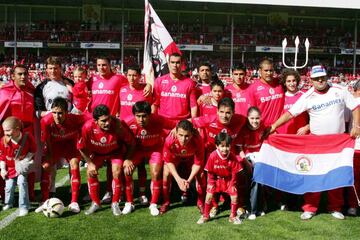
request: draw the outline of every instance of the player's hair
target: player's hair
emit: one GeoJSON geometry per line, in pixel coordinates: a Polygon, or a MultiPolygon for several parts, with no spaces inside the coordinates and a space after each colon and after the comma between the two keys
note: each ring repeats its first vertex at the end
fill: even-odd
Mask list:
{"type": "Polygon", "coordinates": [[[6,126],[10,127],[12,129],[20,128],[18,129],[22,130],[22,121],[18,118],[14,116],[9,116],[11,117],[7,117],[3,122],[2,125],[3,127],[6,126]]]}
{"type": "Polygon", "coordinates": [[[358,80],[354,83],[353,88],[353,90],[356,91],[359,89],[360,89],[360,80],[358,80]]]}
{"type": "Polygon", "coordinates": [[[51,65],[57,65],[61,67],[61,59],[59,57],[55,56],[51,56],[49,57],[45,60],[46,66],[51,65]]]}
{"type": "Polygon", "coordinates": [[[219,86],[223,89],[221,90],[224,90],[224,83],[220,80],[215,80],[210,83],[211,91],[215,86],[219,86]]]}
{"type": "Polygon", "coordinates": [[[151,108],[150,104],[146,101],[139,101],[135,103],[132,107],[132,112],[135,116],[136,113],[146,113],[148,115],[152,114],[151,113],[151,108]]]}
{"type": "Polygon", "coordinates": [[[245,72],[246,72],[246,66],[242,63],[238,64],[240,65],[236,65],[232,67],[232,72],[236,70],[241,70],[245,72]]]}
{"type": "Polygon", "coordinates": [[[220,109],[220,107],[230,107],[234,113],[235,105],[234,101],[230,98],[228,97],[224,97],[226,98],[222,98],[219,102],[218,105],[218,109],[220,109]]]}
{"type": "Polygon", "coordinates": [[[58,107],[65,111],[66,113],[68,109],[68,103],[66,99],[62,97],[56,97],[53,101],[51,107],[52,108],[58,107]]]}
{"type": "Polygon", "coordinates": [[[105,56],[100,56],[96,58],[96,62],[99,60],[103,60],[107,61],[107,62],[110,66],[110,58],[105,56]]]}
{"type": "Polygon", "coordinates": [[[196,131],[196,130],[193,126],[193,125],[190,121],[186,120],[181,120],[181,121],[177,123],[176,128],[177,131],[180,128],[186,131],[190,131],[191,133],[195,133],[196,131]]]}
{"type": "Polygon", "coordinates": [[[26,67],[24,64],[18,64],[14,66],[11,70],[11,74],[15,74],[14,73],[16,69],[17,68],[21,68],[26,70],[27,73],[28,71],[27,65],[26,67]]]}
{"type": "Polygon", "coordinates": [[[169,55],[169,61],[171,57],[180,57],[182,60],[182,55],[177,52],[174,52],[169,55]]]}
{"type": "Polygon", "coordinates": [[[226,144],[226,145],[230,145],[232,141],[232,139],[228,134],[224,132],[220,132],[220,133],[216,135],[215,140],[215,142],[216,146],[220,145],[224,140],[226,144]]]}
{"type": "Polygon", "coordinates": [[[248,116],[253,112],[257,112],[261,117],[261,112],[259,108],[255,106],[251,106],[248,110],[247,112],[247,116],[248,116]]]}
{"type": "Polygon", "coordinates": [[[139,65],[134,65],[136,64],[132,65],[131,65],[127,67],[127,71],[125,72],[128,72],[130,70],[136,71],[138,73],[136,74],[141,74],[141,69],[139,65]]]}
{"type": "Polygon", "coordinates": [[[93,111],[93,117],[96,121],[97,120],[102,116],[106,116],[110,115],[110,110],[107,106],[103,104],[100,104],[96,106],[93,111]]]}
{"type": "Polygon", "coordinates": [[[284,69],[281,74],[281,83],[283,84],[284,88],[286,88],[285,85],[286,80],[288,76],[294,76],[296,81],[297,85],[300,83],[301,77],[300,79],[300,74],[296,71],[292,69],[284,69]]]}
{"type": "Polygon", "coordinates": [[[273,61],[272,60],[268,58],[265,58],[261,60],[259,64],[259,68],[260,70],[263,66],[264,65],[273,65],[273,61]]]}
{"type": "Polygon", "coordinates": [[[83,73],[87,74],[87,72],[83,67],[79,66],[75,68],[73,72],[74,74],[76,72],[83,73]]]}
{"type": "Polygon", "coordinates": [[[209,62],[202,62],[198,65],[197,69],[199,72],[200,68],[200,67],[205,66],[209,68],[211,72],[212,70],[212,68],[209,62]]]}

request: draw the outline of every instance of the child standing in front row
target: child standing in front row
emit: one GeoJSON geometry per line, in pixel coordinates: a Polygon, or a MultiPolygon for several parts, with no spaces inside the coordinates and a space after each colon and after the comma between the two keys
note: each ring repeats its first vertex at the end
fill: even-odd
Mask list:
{"type": "Polygon", "coordinates": [[[0,146],[0,169],[1,177],[5,179],[5,205],[2,210],[7,210],[13,207],[14,199],[14,194],[17,182],[19,190],[19,216],[24,216],[28,214],[29,204],[29,200],[27,176],[36,148],[33,136],[28,133],[22,134],[22,121],[15,117],[8,117],[2,124],[4,135],[1,139],[0,146]],[[17,161],[21,163],[16,163],[17,161]]]}
{"type": "MultiPolygon", "coordinates": [[[[247,124],[241,129],[235,142],[235,146],[240,148],[240,159],[246,159],[246,163],[250,162],[250,164],[245,164],[245,166],[251,165],[253,169],[256,159],[261,147],[263,140],[263,134],[266,128],[261,121],[261,114],[260,110],[256,107],[249,107],[247,115],[247,124]]],[[[263,189],[262,185],[252,181],[251,183],[250,198],[251,209],[250,210],[249,220],[255,220],[257,215],[263,216],[265,213],[262,205],[263,199],[262,195],[263,189]]],[[[250,174],[252,173],[252,169],[247,169],[250,174]]]]}
{"type": "Polygon", "coordinates": [[[81,67],[76,67],[73,73],[73,76],[75,84],[73,88],[72,87],[73,99],[73,108],[71,112],[75,114],[79,114],[83,113],[86,109],[88,105],[90,98],[89,99],[88,89],[86,84],[87,74],[86,70],[81,67]]]}
{"type": "Polygon", "coordinates": [[[230,152],[230,148],[232,140],[230,136],[226,133],[222,132],[215,137],[216,150],[211,153],[205,167],[205,171],[207,171],[207,187],[206,192],[205,207],[203,215],[197,222],[198,224],[202,224],[209,220],[209,215],[214,194],[219,193],[225,193],[229,194],[231,201],[231,213],[229,218],[229,222],[236,224],[242,224],[241,220],[236,216],[236,212],[238,203],[236,181],[238,172],[242,171],[241,163],[237,160],[236,155],[230,152]]]}

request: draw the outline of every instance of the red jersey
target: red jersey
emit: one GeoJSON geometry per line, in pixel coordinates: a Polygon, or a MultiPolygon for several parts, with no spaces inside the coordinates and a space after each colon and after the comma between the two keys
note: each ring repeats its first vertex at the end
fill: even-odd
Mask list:
{"type": "Polygon", "coordinates": [[[91,78],[88,85],[91,90],[91,102],[89,108],[89,112],[92,112],[95,107],[100,104],[104,104],[109,107],[110,111],[111,111],[111,115],[116,115],[119,109],[119,94],[120,88],[128,83],[128,82],[125,76],[117,74],[111,74],[109,77],[105,78],[99,75],[96,75],[91,78]]]}
{"type": "Polygon", "coordinates": [[[255,106],[259,108],[261,112],[262,120],[265,126],[269,126],[273,123],[280,117],[283,110],[284,102],[284,92],[282,87],[275,78],[271,83],[264,83],[260,80],[255,81],[248,89],[249,100],[250,106],[255,106]]]}
{"type": "Polygon", "coordinates": [[[163,158],[166,163],[172,163],[177,166],[180,162],[185,161],[193,161],[193,164],[203,166],[204,162],[204,148],[203,141],[199,135],[194,135],[190,140],[185,146],[181,146],[179,142],[176,137],[170,135],[165,139],[165,143],[163,149],[163,158]]]}
{"type": "Polygon", "coordinates": [[[33,94],[35,89],[30,86],[26,86],[23,90],[16,87],[13,81],[12,81],[0,88],[0,122],[4,121],[8,116],[14,116],[20,119],[23,123],[25,128],[30,127],[28,126],[33,126],[34,118],[34,98],[33,94]]]}
{"type": "Polygon", "coordinates": [[[242,115],[234,114],[229,124],[224,126],[219,120],[217,115],[209,115],[211,116],[192,118],[192,122],[195,128],[205,128],[205,138],[204,140],[206,144],[206,149],[212,152],[212,151],[216,149],[215,140],[216,135],[222,132],[226,132],[232,139],[236,138],[240,130],[246,122],[246,118],[242,115]]]}
{"type": "Polygon", "coordinates": [[[223,157],[217,149],[210,154],[206,164],[205,169],[208,173],[223,178],[227,178],[231,179],[231,177],[237,175],[235,174],[242,170],[241,164],[240,163],[237,159],[235,154],[231,152],[230,152],[228,156],[224,157],[223,157]]]}
{"type": "Polygon", "coordinates": [[[144,89],[146,85],[140,85],[140,89],[131,89],[129,85],[128,85],[121,88],[119,97],[120,101],[120,119],[127,121],[133,118],[134,116],[132,112],[132,107],[136,102],[141,101],[147,101],[150,105],[152,102],[152,97],[150,94],[146,99],[143,95],[143,89],[144,89]]]}
{"type": "Polygon", "coordinates": [[[86,149],[89,151],[89,155],[118,155],[124,153],[126,149],[125,148],[124,143],[131,146],[134,142],[134,137],[131,131],[128,127],[124,121],[120,121],[120,127],[117,120],[113,119],[109,131],[103,131],[92,119],[89,120],[83,125],[80,139],[78,142],[77,147],[80,151],[82,149],[86,149]]]}
{"type": "Polygon", "coordinates": [[[203,95],[206,96],[211,96],[211,88],[210,84],[204,83],[197,83],[196,88],[196,94],[197,98],[198,98],[203,95]]]}
{"type": "MultiPolygon", "coordinates": [[[[9,178],[13,178],[17,176],[17,174],[15,168],[15,161],[14,159],[20,146],[22,142],[23,135],[18,144],[15,141],[11,140],[7,143],[5,143],[5,136],[1,138],[0,147],[0,161],[5,161],[6,167],[8,173],[7,177],[9,178]]],[[[32,134],[28,133],[28,137],[27,138],[23,149],[19,156],[19,159],[23,159],[28,153],[35,153],[36,151],[36,146],[35,141],[32,134]]]]}
{"type": "Polygon", "coordinates": [[[227,85],[225,89],[228,93],[229,97],[234,101],[235,105],[235,113],[242,115],[246,117],[247,115],[247,111],[250,106],[249,99],[247,91],[249,85],[245,83],[238,88],[235,87],[234,84],[227,85]]]}
{"type": "MultiPolygon", "coordinates": [[[[299,115],[295,117],[283,125],[279,127],[276,131],[279,133],[284,134],[296,134],[299,128],[303,127],[309,123],[309,116],[307,112],[304,112],[299,115]]],[[[283,113],[287,112],[304,93],[301,91],[299,91],[294,94],[293,94],[286,92],[285,95],[285,101],[283,111],[283,113]]]]}
{"type": "Polygon", "coordinates": [[[241,130],[237,138],[235,139],[234,144],[237,146],[241,147],[245,154],[255,152],[259,152],[263,141],[262,138],[263,133],[266,128],[262,123],[259,128],[255,130],[250,129],[246,124],[241,130]]]}
{"type": "Polygon", "coordinates": [[[90,99],[89,98],[88,89],[86,83],[83,81],[82,81],[75,83],[75,84],[72,89],[73,97],[73,104],[76,108],[82,112],[84,112],[86,108],[88,105],[90,99]]]}
{"type": "MultiPolygon", "coordinates": [[[[217,104],[211,103],[213,104],[207,104],[203,103],[199,106],[199,110],[200,116],[204,116],[215,115],[217,114],[218,107],[217,104]]],[[[213,98],[212,101],[215,101],[213,98]]]]}
{"type": "Polygon", "coordinates": [[[133,133],[136,139],[136,145],[138,151],[147,151],[156,150],[162,147],[164,140],[165,133],[162,130],[166,129],[170,130],[176,127],[176,121],[170,120],[159,115],[150,115],[149,124],[144,128],[138,125],[134,117],[126,122],[133,133]]]}
{"type": "Polygon", "coordinates": [[[62,124],[55,124],[53,116],[51,112],[41,119],[41,139],[44,143],[49,139],[51,144],[57,143],[57,144],[61,143],[62,150],[67,148],[64,146],[75,146],[81,132],[81,128],[85,121],[84,115],[79,115],[68,113],[65,120],[62,124]]]}
{"type": "Polygon", "coordinates": [[[165,117],[176,120],[180,120],[189,118],[191,114],[191,108],[197,106],[196,97],[195,87],[195,83],[189,78],[182,76],[181,79],[174,81],[170,76],[170,74],[167,74],[156,79],[154,85],[154,97],[155,101],[154,103],[158,108],[158,114],[165,117]]]}

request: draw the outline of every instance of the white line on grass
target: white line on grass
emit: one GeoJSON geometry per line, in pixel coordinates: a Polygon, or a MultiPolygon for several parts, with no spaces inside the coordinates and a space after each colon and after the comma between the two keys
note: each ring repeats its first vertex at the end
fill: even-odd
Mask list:
{"type": "MultiPolygon", "coordinates": [[[[16,210],[16,211],[12,213],[8,216],[4,218],[4,219],[0,221],[0,230],[1,230],[6,227],[10,224],[17,218],[19,213],[19,209],[16,210]]],[[[55,186],[56,188],[61,187],[70,179],[69,175],[67,175],[65,176],[57,182],[56,182],[55,186]]],[[[80,168],[80,172],[83,169],[85,168],[80,168]]]]}

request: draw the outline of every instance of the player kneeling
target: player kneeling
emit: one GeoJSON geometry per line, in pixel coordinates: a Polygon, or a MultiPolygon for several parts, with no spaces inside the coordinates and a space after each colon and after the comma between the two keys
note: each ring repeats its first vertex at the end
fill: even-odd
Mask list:
{"type": "Polygon", "coordinates": [[[226,193],[230,195],[231,201],[231,213],[229,218],[229,222],[236,224],[242,224],[241,220],[236,216],[237,205],[238,203],[236,181],[237,177],[237,173],[242,170],[240,163],[232,152],[230,152],[230,147],[232,139],[227,133],[221,132],[215,137],[216,150],[211,153],[205,167],[205,171],[207,171],[207,183],[205,205],[204,213],[201,217],[197,222],[197,224],[202,224],[209,220],[209,216],[213,195],[219,193],[226,193]]]}
{"type": "Polygon", "coordinates": [[[82,129],[81,137],[77,145],[82,157],[87,161],[87,173],[89,193],[92,203],[89,209],[85,211],[86,216],[92,214],[98,210],[101,206],[100,204],[99,191],[98,170],[106,160],[111,160],[111,165],[113,178],[112,183],[112,204],[111,206],[113,215],[117,216],[122,215],[119,206],[119,202],[121,195],[121,183],[120,176],[122,171],[123,159],[126,161],[130,159],[134,150],[135,142],[133,135],[127,125],[122,121],[110,115],[110,109],[105,105],[99,104],[101,105],[96,106],[93,112],[93,118],[85,123],[82,129]]]}
{"type": "Polygon", "coordinates": [[[135,117],[135,118],[128,120],[127,124],[134,134],[136,139],[136,152],[133,157],[133,161],[127,160],[124,163],[124,167],[126,186],[126,197],[127,201],[122,212],[123,214],[127,214],[134,210],[133,199],[133,180],[132,178],[133,170],[147,159],[149,160],[150,171],[151,175],[151,190],[152,196],[149,209],[152,216],[156,216],[160,213],[156,206],[161,192],[162,176],[161,176],[163,164],[162,155],[162,150],[164,134],[163,130],[166,129],[170,130],[176,127],[176,121],[170,120],[161,116],[151,114],[151,107],[149,103],[145,101],[140,101],[133,104],[132,111],[135,117]]]}

